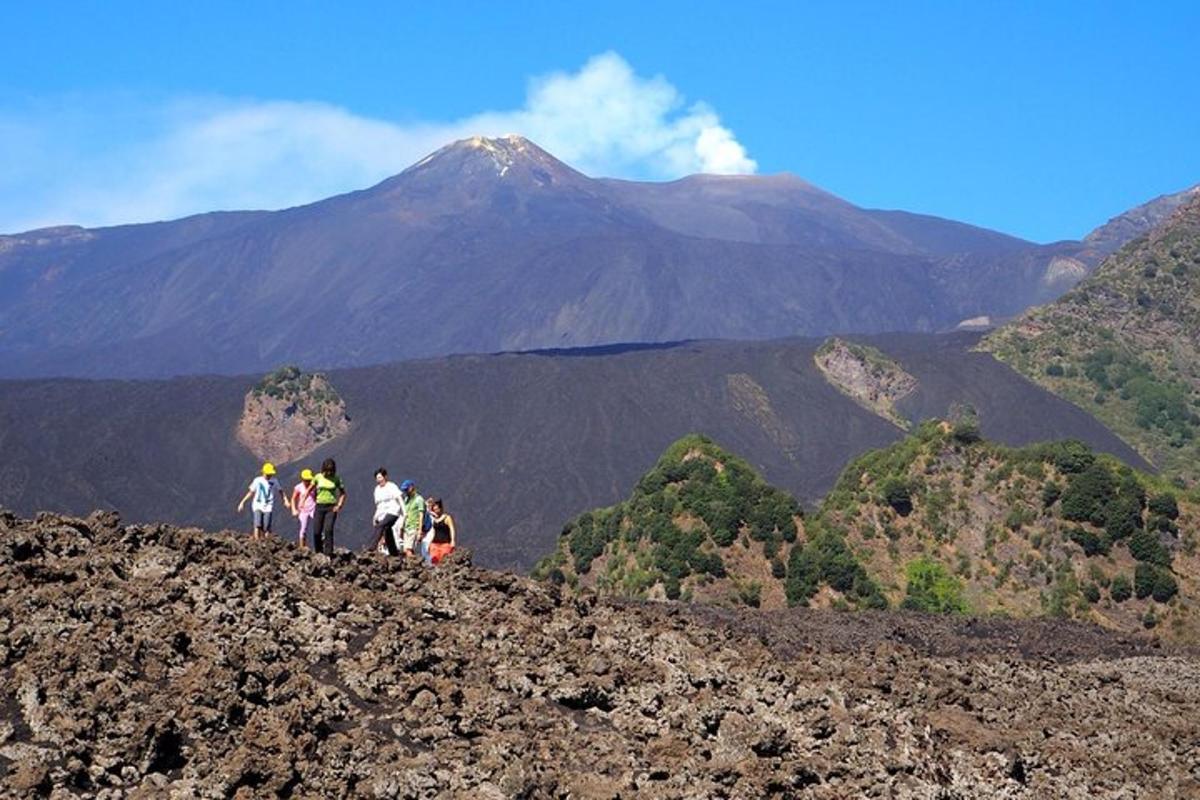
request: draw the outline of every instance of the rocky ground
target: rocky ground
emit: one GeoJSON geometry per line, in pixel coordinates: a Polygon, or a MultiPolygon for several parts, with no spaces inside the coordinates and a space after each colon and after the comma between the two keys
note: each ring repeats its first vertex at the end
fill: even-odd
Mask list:
{"type": "Polygon", "coordinates": [[[627,605],[561,597],[553,587],[471,567],[464,557],[433,571],[377,556],[317,556],[278,542],[253,544],[233,535],[155,527],[122,527],[115,517],[18,519],[3,513],[0,525],[0,786],[6,796],[194,797],[337,796],[503,798],[708,797],[1128,798],[1200,796],[1200,654],[1067,623],[953,620],[904,615],[801,611],[736,613],[666,604],[627,605]]]}

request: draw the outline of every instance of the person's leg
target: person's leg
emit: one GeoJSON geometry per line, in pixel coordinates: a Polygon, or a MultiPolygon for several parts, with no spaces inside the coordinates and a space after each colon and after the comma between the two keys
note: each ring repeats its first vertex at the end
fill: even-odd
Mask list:
{"type": "Polygon", "coordinates": [[[319,553],[324,552],[323,545],[325,519],[330,507],[317,504],[313,522],[313,536],[314,542],[313,547],[314,551],[319,553]]]}
{"type": "Polygon", "coordinates": [[[334,529],[338,513],[333,508],[329,508],[325,516],[324,524],[322,534],[322,551],[327,555],[332,556],[334,551],[334,529]]]}
{"type": "Polygon", "coordinates": [[[411,529],[406,526],[403,532],[403,549],[405,557],[415,557],[414,551],[419,533],[417,530],[411,529]]]}
{"type": "Polygon", "coordinates": [[[253,521],[253,529],[250,537],[252,541],[257,540],[263,524],[263,512],[257,510],[252,511],[253,521]]]}
{"type": "Polygon", "coordinates": [[[399,550],[396,545],[392,535],[392,529],[398,519],[398,515],[388,514],[375,526],[376,541],[382,540],[386,547],[388,554],[394,556],[399,555],[399,550]]]}
{"type": "Polygon", "coordinates": [[[260,534],[262,539],[266,539],[273,531],[273,512],[265,512],[264,515],[263,523],[260,534]]]}
{"type": "Polygon", "coordinates": [[[307,548],[306,534],[309,521],[312,519],[312,515],[303,512],[298,515],[299,527],[297,537],[297,544],[302,550],[307,548]]]}

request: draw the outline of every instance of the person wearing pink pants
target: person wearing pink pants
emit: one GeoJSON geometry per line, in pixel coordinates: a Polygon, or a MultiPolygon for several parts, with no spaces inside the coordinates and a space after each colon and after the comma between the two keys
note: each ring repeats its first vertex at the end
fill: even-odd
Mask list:
{"type": "Polygon", "coordinates": [[[297,537],[297,543],[302,549],[306,549],[307,545],[306,532],[315,514],[316,504],[315,495],[310,491],[313,475],[312,470],[305,468],[301,473],[301,481],[295,485],[292,495],[292,503],[293,515],[298,518],[299,526],[297,537]]]}

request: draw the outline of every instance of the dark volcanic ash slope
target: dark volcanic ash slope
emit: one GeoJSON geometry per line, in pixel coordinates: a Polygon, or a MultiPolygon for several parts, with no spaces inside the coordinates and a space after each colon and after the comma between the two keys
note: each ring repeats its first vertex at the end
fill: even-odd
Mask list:
{"type": "Polygon", "coordinates": [[[458,141],[372,188],[284,211],[200,216],[171,222],[103,229],[58,228],[0,237],[0,374],[7,376],[163,377],[182,374],[264,372],[286,362],[325,369],[455,353],[701,338],[762,338],[852,331],[941,330],[978,315],[1010,315],[1065,291],[1056,258],[1087,255],[1079,242],[1045,247],[960,223],[912,214],[863,210],[793,176],[696,176],[661,185],[590,179],[520,137],[458,141]]]}
{"type": "Polygon", "coordinates": [[[1199,793],[1194,735],[1200,662],[1194,655],[1065,623],[954,621],[907,616],[789,612],[735,615],[676,606],[615,606],[586,595],[568,601],[544,584],[473,568],[459,559],[434,572],[374,556],[326,558],[267,543],[156,526],[123,528],[102,514],[83,520],[46,515],[31,523],[2,513],[0,526],[0,784],[7,796],[86,795],[221,797],[299,796],[603,798],[922,797],[1185,797],[1199,793]]]}
{"type": "MultiPolygon", "coordinates": [[[[329,376],[354,422],[349,432],[307,456],[301,464],[281,465],[284,481],[332,454],[349,485],[350,499],[339,525],[339,543],[359,547],[370,532],[372,472],[382,464],[398,477],[414,477],[422,491],[443,495],[482,564],[526,569],[553,548],[564,521],[585,510],[618,502],[673,441],[692,432],[702,433],[745,458],[772,483],[808,502],[829,490],[849,459],[900,438],[899,428],[859,406],[827,382],[813,361],[816,339],[758,343],[709,342],[657,347],[460,357],[331,372],[329,376]]],[[[258,379],[206,377],[163,381],[52,381],[0,382],[0,503],[26,513],[51,507],[81,514],[97,507],[115,508],[132,521],[162,520],[211,528],[245,527],[233,508],[260,463],[234,439],[244,397],[258,379]]],[[[953,403],[970,403],[979,410],[984,436],[1013,445],[1048,439],[1077,438],[1141,467],[1138,456],[1087,414],[1027,381],[986,354],[968,352],[975,335],[895,336],[867,339],[917,378],[918,386],[902,403],[902,412],[919,418],[945,415],[953,403]]],[[[284,519],[278,530],[291,532],[291,520],[284,519]]]]}

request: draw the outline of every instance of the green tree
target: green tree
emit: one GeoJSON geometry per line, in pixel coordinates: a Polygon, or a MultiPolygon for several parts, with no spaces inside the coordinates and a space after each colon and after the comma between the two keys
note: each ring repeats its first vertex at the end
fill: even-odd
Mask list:
{"type": "Polygon", "coordinates": [[[1110,595],[1114,602],[1123,602],[1129,599],[1132,595],[1132,586],[1128,577],[1124,575],[1117,575],[1112,580],[1109,591],[1110,595]]]}
{"type": "Polygon", "coordinates": [[[922,557],[909,563],[906,568],[906,593],[901,607],[931,613],[942,613],[965,614],[969,612],[969,607],[963,595],[964,588],[962,582],[939,563],[927,557],[922,557]]]}
{"type": "Polygon", "coordinates": [[[1061,508],[1064,518],[1074,521],[1089,521],[1098,526],[1103,526],[1107,520],[1107,510],[1110,500],[1115,496],[1116,486],[1109,468],[1101,462],[1095,462],[1081,472],[1071,475],[1061,500],[1061,508]]]}

